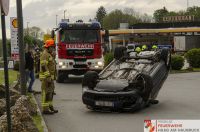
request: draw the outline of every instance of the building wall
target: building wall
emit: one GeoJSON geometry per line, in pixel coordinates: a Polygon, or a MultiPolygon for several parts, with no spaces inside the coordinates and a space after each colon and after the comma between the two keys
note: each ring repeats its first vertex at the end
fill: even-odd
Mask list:
{"type": "Polygon", "coordinates": [[[193,48],[200,48],[200,36],[186,36],[186,50],[189,50],[193,48]]]}

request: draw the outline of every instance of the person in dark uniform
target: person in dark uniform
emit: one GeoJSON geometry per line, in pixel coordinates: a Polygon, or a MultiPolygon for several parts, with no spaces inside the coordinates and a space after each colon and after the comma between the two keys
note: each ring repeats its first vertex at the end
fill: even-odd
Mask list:
{"type": "Polygon", "coordinates": [[[26,81],[28,82],[30,78],[30,81],[28,85],[28,92],[31,92],[32,94],[33,90],[32,87],[35,80],[34,71],[34,59],[33,54],[31,49],[29,49],[28,52],[25,53],[25,60],[26,64],[25,62],[26,76],[26,81]]]}

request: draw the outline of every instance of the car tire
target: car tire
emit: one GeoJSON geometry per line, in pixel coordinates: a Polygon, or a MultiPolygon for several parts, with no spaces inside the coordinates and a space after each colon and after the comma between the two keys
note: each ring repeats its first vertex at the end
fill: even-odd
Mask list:
{"type": "Polygon", "coordinates": [[[114,58],[117,60],[121,59],[125,54],[126,49],[127,48],[122,46],[120,47],[116,47],[114,51],[114,58]]]}
{"type": "Polygon", "coordinates": [[[82,83],[82,86],[86,86],[90,89],[94,89],[94,88],[96,85],[99,78],[99,76],[97,72],[93,71],[89,71],[85,73],[84,76],[82,83]]]}
{"type": "Polygon", "coordinates": [[[68,78],[68,74],[62,74],[58,72],[57,74],[56,81],[58,83],[64,83],[64,81],[68,78]]]}
{"type": "Polygon", "coordinates": [[[152,79],[149,75],[143,74],[138,75],[143,79],[143,88],[139,89],[140,94],[142,98],[145,102],[147,102],[150,96],[150,93],[153,88],[153,83],[152,79]]]}
{"type": "Polygon", "coordinates": [[[171,63],[171,54],[170,49],[162,49],[160,59],[164,61],[168,69],[170,69],[171,63]]]}

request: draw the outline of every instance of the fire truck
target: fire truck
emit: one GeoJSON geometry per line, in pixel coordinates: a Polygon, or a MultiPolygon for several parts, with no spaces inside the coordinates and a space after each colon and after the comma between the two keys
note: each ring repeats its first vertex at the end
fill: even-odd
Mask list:
{"type": "Polygon", "coordinates": [[[66,22],[61,22],[55,32],[53,30],[53,36],[55,33],[56,37],[56,60],[57,66],[56,64],[57,72],[57,82],[60,83],[64,82],[64,80],[68,79],[69,74],[76,75],[82,75],[88,71],[89,70],[91,70],[99,72],[103,69],[104,65],[103,53],[102,44],[103,39],[101,34],[102,30],[101,26],[99,22],[91,22],[85,23],[81,21],[79,21],[74,23],[66,22]]]}

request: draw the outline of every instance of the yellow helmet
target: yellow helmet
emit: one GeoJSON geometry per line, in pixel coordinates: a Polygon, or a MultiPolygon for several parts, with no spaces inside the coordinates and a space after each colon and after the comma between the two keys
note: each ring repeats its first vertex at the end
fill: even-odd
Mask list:
{"type": "Polygon", "coordinates": [[[142,50],[146,50],[147,48],[146,44],[145,46],[144,44],[142,47],[142,50]]]}
{"type": "Polygon", "coordinates": [[[153,45],[152,48],[153,49],[157,49],[158,48],[157,45],[153,45]]]}
{"type": "Polygon", "coordinates": [[[136,47],[135,51],[139,53],[140,51],[141,53],[141,48],[140,47],[136,47]]]}

